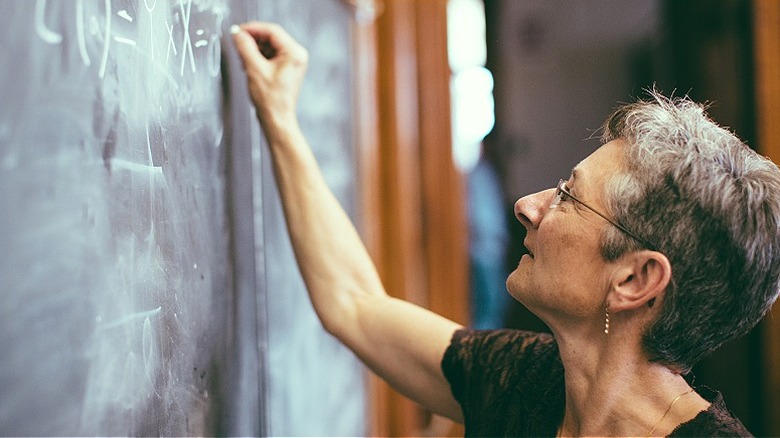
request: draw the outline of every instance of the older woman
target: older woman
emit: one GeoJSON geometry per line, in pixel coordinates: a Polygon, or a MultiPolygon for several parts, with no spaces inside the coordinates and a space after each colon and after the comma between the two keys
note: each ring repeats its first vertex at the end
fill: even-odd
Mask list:
{"type": "Polygon", "coordinates": [[[354,228],[326,186],[295,118],[296,100],[307,62],[307,51],[275,24],[249,23],[233,29],[235,43],[244,62],[252,100],[272,152],[274,168],[294,249],[313,305],[327,331],[335,335],[377,373],[403,393],[433,411],[465,423],[467,436],[521,435],[540,436],[620,435],[635,436],[750,435],[746,428],[727,410],[720,394],[706,389],[693,389],[683,376],[696,361],[727,341],[748,331],[759,321],[777,297],[780,268],[778,229],[780,218],[780,173],[775,165],[746,148],[736,137],[707,119],[701,107],[687,100],[672,101],[654,94],[652,100],[623,107],[610,117],[604,127],[604,144],[574,168],[570,176],[553,188],[519,199],[514,213],[527,230],[527,252],[507,281],[508,292],[547,323],[553,336],[512,330],[473,332],[426,310],[388,296],[354,228]]]}

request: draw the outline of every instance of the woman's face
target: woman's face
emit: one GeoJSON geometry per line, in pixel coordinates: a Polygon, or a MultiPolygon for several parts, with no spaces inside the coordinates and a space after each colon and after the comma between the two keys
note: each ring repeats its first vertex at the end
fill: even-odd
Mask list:
{"type": "MultiPolygon", "coordinates": [[[[599,242],[604,228],[612,225],[578,202],[566,197],[554,208],[550,208],[556,189],[548,189],[519,199],[515,204],[515,215],[528,231],[524,243],[530,254],[523,256],[517,268],[507,279],[507,288],[511,295],[522,303],[543,320],[554,330],[586,324],[603,329],[603,315],[611,272],[609,263],[602,259],[599,242]]],[[[601,147],[576,166],[566,184],[571,194],[589,206],[602,213],[607,213],[603,199],[604,187],[609,178],[620,170],[622,140],[616,140],[601,147]]]]}

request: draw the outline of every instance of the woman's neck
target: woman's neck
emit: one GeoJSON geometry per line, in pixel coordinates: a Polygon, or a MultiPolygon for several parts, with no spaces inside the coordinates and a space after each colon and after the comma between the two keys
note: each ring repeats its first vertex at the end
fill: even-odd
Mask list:
{"type": "Polygon", "coordinates": [[[626,337],[602,334],[604,339],[580,341],[571,337],[561,339],[556,335],[565,371],[566,402],[563,423],[559,432],[564,436],[598,435],[603,436],[646,436],[650,433],[655,435],[670,433],[678,424],[690,420],[710,404],[693,391],[681,376],[663,365],[646,361],[638,342],[632,342],[626,337]]]}

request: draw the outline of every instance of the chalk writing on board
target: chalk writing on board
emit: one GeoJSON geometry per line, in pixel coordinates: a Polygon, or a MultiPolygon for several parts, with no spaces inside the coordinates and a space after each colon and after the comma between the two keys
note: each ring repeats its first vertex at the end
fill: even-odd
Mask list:
{"type": "Polygon", "coordinates": [[[0,258],[0,289],[5,294],[1,309],[0,349],[5,357],[0,372],[0,435],[217,435],[219,409],[213,406],[208,395],[222,384],[215,376],[227,370],[229,303],[224,299],[230,288],[223,142],[222,25],[229,12],[226,0],[37,0],[9,3],[9,12],[0,15],[0,39],[18,38],[18,43],[0,48],[0,64],[15,66],[0,71],[0,140],[0,230],[0,248],[13,256],[0,258]]]}
{"type": "MultiPolygon", "coordinates": [[[[209,50],[206,59],[208,71],[213,77],[218,77],[221,52],[219,39],[224,14],[216,9],[217,20],[216,33],[208,34],[204,28],[195,28],[194,33],[197,38],[193,44],[191,22],[193,0],[180,0],[178,6],[179,10],[174,13],[172,24],[166,20],[159,22],[153,19],[157,1],[144,0],[144,7],[148,14],[147,20],[149,24],[147,32],[143,37],[149,41],[149,49],[147,55],[154,61],[160,51],[158,45],[162,44],[166,46],[165,66],[169,63],[171,56],[181,56],[179,74],[183,77],[186,65],[192,73],[197,72],[196,57],[193,49],[209,50]],[[156,35],[162,28],[166,29],[168,38],[163,43],[156,35]],[[178,50],[174,35],[176,30],[182,32],[178,50]]],[[[112,0],[104,0],[103,5],[104,11],[102,19],[96,11],[89,14],[85,13],[84,0],[76,0],[74,7],[74,20],[80,57],[84,65],[88,67],[92,65],[92,59],[88,50],[88,39],[96,39],[102,41],[101,60],[99,71],[99,78],[105,77],[112,41],[132,47],[138,45],[138,40],[126,35],[117,35],[113,20],[114,14],[128,23],[137,22],[136,18],[126,9],[112,11],[112,0]]],[[[46,12],[49,0],[36,0],[35,9],[35,30],[39,38],[49,44],[54,45],[63,44],[63,35],[51,29],[46,22],[46,12]]]]}

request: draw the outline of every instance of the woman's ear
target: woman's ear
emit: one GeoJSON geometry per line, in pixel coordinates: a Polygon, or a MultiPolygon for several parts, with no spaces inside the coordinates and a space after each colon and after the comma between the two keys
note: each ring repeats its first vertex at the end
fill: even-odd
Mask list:
{"type": "Polygon", "coordinates": [[[609,300],[610,311],[616,311],[636,309],[644,305],[652,307],[656,300],[665,290],[671,279],[671,264],[665,255],[656,251],[644,250],[629,254],[617,262],[618,266],[612,279],[609,300]]]}

